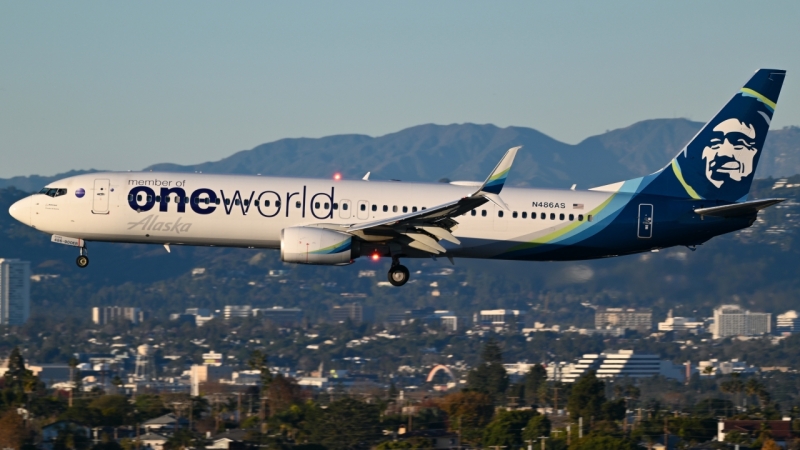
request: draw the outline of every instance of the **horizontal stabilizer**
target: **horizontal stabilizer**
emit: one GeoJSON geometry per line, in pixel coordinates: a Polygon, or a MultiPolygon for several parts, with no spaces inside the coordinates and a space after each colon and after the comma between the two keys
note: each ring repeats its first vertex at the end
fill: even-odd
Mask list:
{"type": "Polygon", "coordinates": [[[785,201],[787,199],[764,199],[762,200],[757,200],[720,206],[696,209],[694,212],[702,216],[711,216],[716,217],[729,218],[750,215],[775,204],[785,201]]]}

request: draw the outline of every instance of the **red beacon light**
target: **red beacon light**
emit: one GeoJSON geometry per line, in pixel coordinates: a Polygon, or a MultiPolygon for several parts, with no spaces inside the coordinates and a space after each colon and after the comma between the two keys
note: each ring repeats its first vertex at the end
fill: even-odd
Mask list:
{"type": "Polygon", "coordinates": [[[342,177],[340,173],[339,174],[338,172],[334,174],[333,178],[337,181],[341,180],[342,177]]]}
{"type": "Polygon", "coordinates": [[[380,255],[378,253],[374,253],[371,255],[371,259],[374,261],[378,261],[380,259],[380,255]]]}

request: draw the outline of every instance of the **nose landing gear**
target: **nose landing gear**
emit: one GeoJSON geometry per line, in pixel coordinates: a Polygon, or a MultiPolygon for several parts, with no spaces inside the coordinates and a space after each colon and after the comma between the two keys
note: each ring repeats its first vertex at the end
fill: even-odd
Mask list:
{"type": "Polygon", "coordinates": [[[76,258],[76,263],[79,268],[83,268],[87,267],[89,263],[89,259],[87,254],[88,252],[86,248],[87,247],[80,247],[80,255],[76,258]]]}
{"type": "Polygon", "coordinates": [[[388,281],[394,286],[398,287],[403,285],[409,280],[410,276],[409,270],[404,266],[400,264],[398,259],[393,258],[392,265],[389,270],[388,275],[388,281]]]}

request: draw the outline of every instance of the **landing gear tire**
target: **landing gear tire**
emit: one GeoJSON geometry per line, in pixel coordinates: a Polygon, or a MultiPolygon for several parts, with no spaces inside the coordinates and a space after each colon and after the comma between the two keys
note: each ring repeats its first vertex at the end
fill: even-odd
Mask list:
{"type": "Polygon", "coordinates": [[[388,273],[388,279],[390,283],[394,286],[398,287],[404,285],[408,281],[410,277],[409,270],[404,266],[399,264],[391,267],[388,273]]]}
{"type": "Polygon", "coordinates": [[[83,268],[87,267],[89,263],[89,257],[85,255],[81,255],[77,257],[76,262],[76,263],[79,268],[83,268]]]}

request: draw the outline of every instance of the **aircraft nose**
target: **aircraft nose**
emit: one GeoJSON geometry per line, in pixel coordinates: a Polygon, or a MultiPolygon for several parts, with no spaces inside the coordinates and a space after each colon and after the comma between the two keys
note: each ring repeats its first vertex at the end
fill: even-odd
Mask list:
{"type": "Polygon", "coordinates": [[[29,226],[31,225],[31,197],[26,197],[14,203],[9,209],[9,213],[13,218],[26,225],[29,226]]]}

